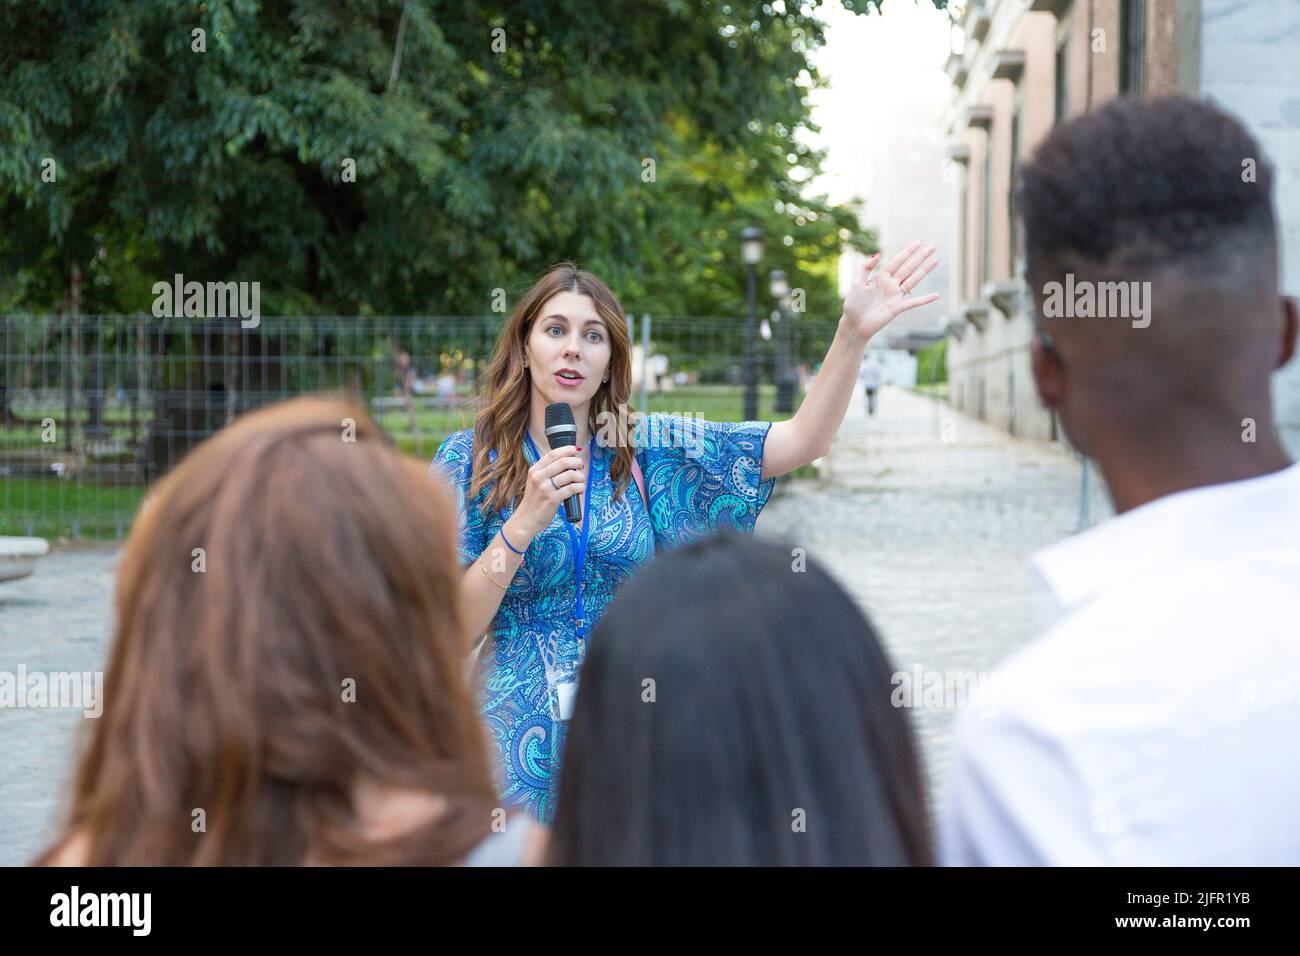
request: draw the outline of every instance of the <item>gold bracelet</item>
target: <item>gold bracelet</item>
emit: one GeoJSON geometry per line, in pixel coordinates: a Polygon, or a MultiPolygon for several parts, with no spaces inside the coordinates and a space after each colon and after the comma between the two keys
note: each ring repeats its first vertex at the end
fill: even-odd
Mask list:
{"type": "Polygon", "coordinates": [[[484,564],[480,564],[479,566],[485,577],[504,592],[509,590],[509,585],[502,585],[490,576],[487,566],[484,564]]]}

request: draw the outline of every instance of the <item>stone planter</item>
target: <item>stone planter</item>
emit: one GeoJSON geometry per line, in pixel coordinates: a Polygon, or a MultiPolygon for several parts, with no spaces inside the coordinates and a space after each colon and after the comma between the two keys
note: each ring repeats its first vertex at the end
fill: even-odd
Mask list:
{"type": "Polygon", "coordinates": [[[49,552],[49,545],[44,539],[32,537],[18,537],[0,536],[0,582],[26,577],[34,572],[38,559],[49,552]]]}

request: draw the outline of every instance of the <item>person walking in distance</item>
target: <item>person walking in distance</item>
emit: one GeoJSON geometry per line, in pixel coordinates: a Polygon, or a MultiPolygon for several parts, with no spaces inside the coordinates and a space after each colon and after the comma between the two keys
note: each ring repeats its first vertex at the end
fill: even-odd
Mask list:
{"type": "Polygon", "coordinates": [[[880,385],[881,375],[880,367],[874,356],[868,352],[864,357],[859,369],[859,380],[864,388],[866,399],[866,407],[869,416],[874,416],[876,404],[876,396],[880,385]]]}

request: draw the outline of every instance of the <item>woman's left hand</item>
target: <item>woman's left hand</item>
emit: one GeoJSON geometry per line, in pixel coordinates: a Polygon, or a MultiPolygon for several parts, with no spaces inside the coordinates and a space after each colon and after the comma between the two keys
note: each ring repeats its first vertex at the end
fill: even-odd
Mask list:
{"type": "Polygon", "coordinates": [[[920,241],[914,241],[896,255],[881,269],[873,274],[873,270],[880,261],[880,252],[874,255],[863,264],[850,288],[843,307],[844,316],[865,339],[871,338],[901,313],[936,301],[940,297],[937,292],[913,298],[910,293],[938,264],[934,244],[922,248],[920,241]]]}

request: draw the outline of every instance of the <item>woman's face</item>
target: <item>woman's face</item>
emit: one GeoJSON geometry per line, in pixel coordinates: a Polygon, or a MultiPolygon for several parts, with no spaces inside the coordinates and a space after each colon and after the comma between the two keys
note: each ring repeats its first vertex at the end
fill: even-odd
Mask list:
{"type": "Polygon", "coordinates": [[[590,402],[600,388],[609,368],[612,353],[609,332],[589,296],[571,292],[561,292],[545,301],[534,322],[526,343],[526,354],[534,388],[539,391],[547,404],[562,403],[578,406],[590,402]],[[576,377],[560,377],[560,371],[576,373],[576,377]]]}

